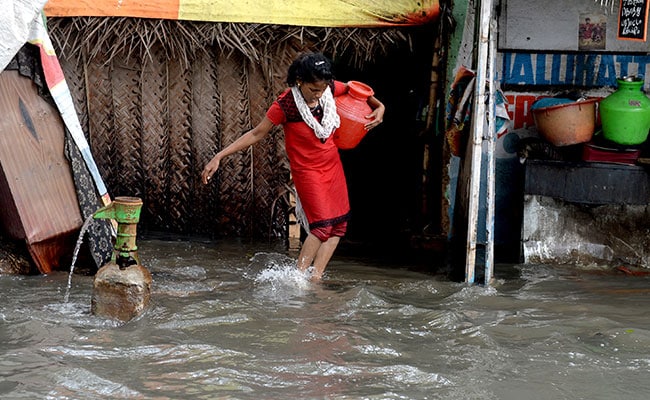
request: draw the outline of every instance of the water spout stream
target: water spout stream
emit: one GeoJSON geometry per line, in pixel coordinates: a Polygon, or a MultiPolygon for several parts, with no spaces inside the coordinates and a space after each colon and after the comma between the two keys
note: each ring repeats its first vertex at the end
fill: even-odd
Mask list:
{"type": "Polygon", "coordinates": [[[68,280],[67,287],[64,299],[64,302],[67,303],[69,299],[69,293],[70,295],[72,277],[74,272],[74,269],[80,248],[84,237],[87,230],[94,219],[93,215],[88,216],[82,225],[75,247],[71,263],[68,280]]]}

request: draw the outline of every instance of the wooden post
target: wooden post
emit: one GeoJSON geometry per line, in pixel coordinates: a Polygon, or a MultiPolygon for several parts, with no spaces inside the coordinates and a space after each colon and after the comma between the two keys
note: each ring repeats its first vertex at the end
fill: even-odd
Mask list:
{"type": "Polygon", "coordinates": [[[483,132],[486,120],[486,74],[488,59],[488,50],[489,32],[492,10],[492,0],[480,0],[480,13],[479,18],[477,62],[475,86],[475,93],[472,116],[471,168],[470,189],[468,212],[468,225],[466,255],[465,278],[466,283],[473,283],[475,279],[475,269],[477,234],[479,199],[480,193],[483,132]]]}
{"type": "Polygon", "coordinates": [[[496,118],[495,87],[494,82],[495,78],[496,50],[496,41],[497,23],[495,18],[491,18],[490,24],[488,66],[489,97],[488,106],[488,126],[487,137],[488,141],[487,162],[487,181],[486,200],[487,204],[486,219],[486,247],[484,277],[484,282],[487,286],[492,283],[494,266],[494,231],[495,209],[495,160],[494,156],[496,145],[496,118]]]}
{"type": "MultiPolygon", "coordinates": [[[[296,213],[295,211],[289,214],[289,220],[288,235],[289,247],[288,245],[290,251],[299,251],[301,246],[300,241],[300,225],[297,219],[296,213]]],[[[290,209],[296,210],[296,198],[293,191],[289,192],[290,209]]]]}
{"type": "MultiPolygon", "coordinates": [[[[437,35],[434,40],[433,53],[431,68],[430,87],[427,116],[424,130],[425,142],[423,147],[422,174],[421,180],[422,186],[421,205],[420,212],[425,221],[429,220],[430,206],[429,185],[429,172],[431,155],[428,138],[436,135],[438,127],[434,126],[438,112],[437,103],[438,105],[438,93],[440,80],[439,71],[441,59],[440,55],[441,45],[441,35],[437,35]]],[[[424,230],[424,226],[421,226],[422,230],[424,230]]]]}

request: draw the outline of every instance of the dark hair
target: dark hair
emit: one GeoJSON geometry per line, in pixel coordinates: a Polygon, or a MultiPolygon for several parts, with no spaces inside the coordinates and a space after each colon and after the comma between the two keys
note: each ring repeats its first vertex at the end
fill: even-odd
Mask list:
{"type": "Polygon", "coordinates": [[[298,80],[309,83],[312,83],[320,81],[331,81],[334,77],[332,71],[331,63],[329,59],[321,53],[305,53],[300,56],[288,67],[287,82],[288,86],[295,86],[298,80]]]}

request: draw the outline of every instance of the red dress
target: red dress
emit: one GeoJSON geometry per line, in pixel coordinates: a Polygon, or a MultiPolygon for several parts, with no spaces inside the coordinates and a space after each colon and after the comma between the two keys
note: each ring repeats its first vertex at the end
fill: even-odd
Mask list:
{"type": "MultiPolygon", "coordinates": [[[[291,90],[287,89],[273,103],[265,115],[274,125],[283,125],[285,136],[285,145],[296,190],[309,224],[309,230],[323,242],[332,236],[343,236],[350,216],[350,209],[346,181],[338,150],[331,135],[324,143],[317,137],[314,132],[303,120],[296,106],[291,90]]],[[[345,94],[347,88],[343,82],[334,81],[331,87],[334,97],[345,94]]],[[[318,108],[312,113],[320,123],[322,116],[322,109],[318,108]]]]}

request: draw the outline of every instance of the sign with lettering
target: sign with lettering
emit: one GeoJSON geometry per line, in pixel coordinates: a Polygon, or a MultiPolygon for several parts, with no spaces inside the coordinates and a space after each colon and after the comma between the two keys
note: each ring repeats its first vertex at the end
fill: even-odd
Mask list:
{"type": "Polygon", "coordinates": [[[646,41],[648,13],[648,0],[620,0],[620,3],[618,19],[618,39],[623,40],[627,40],[646,41]]]}
{"type": "Polygon", "coordinates": [[[502,56],[501,83],[505,85],[526,86],[564,86],[588,88],[607,87],[617,87],[617,77],[632,75],[645,77],[644,90],[650,90],[650,55],[642,54],[632,55],[628,54],[574,53],[538,53],[504,52],[502,56]]]}

